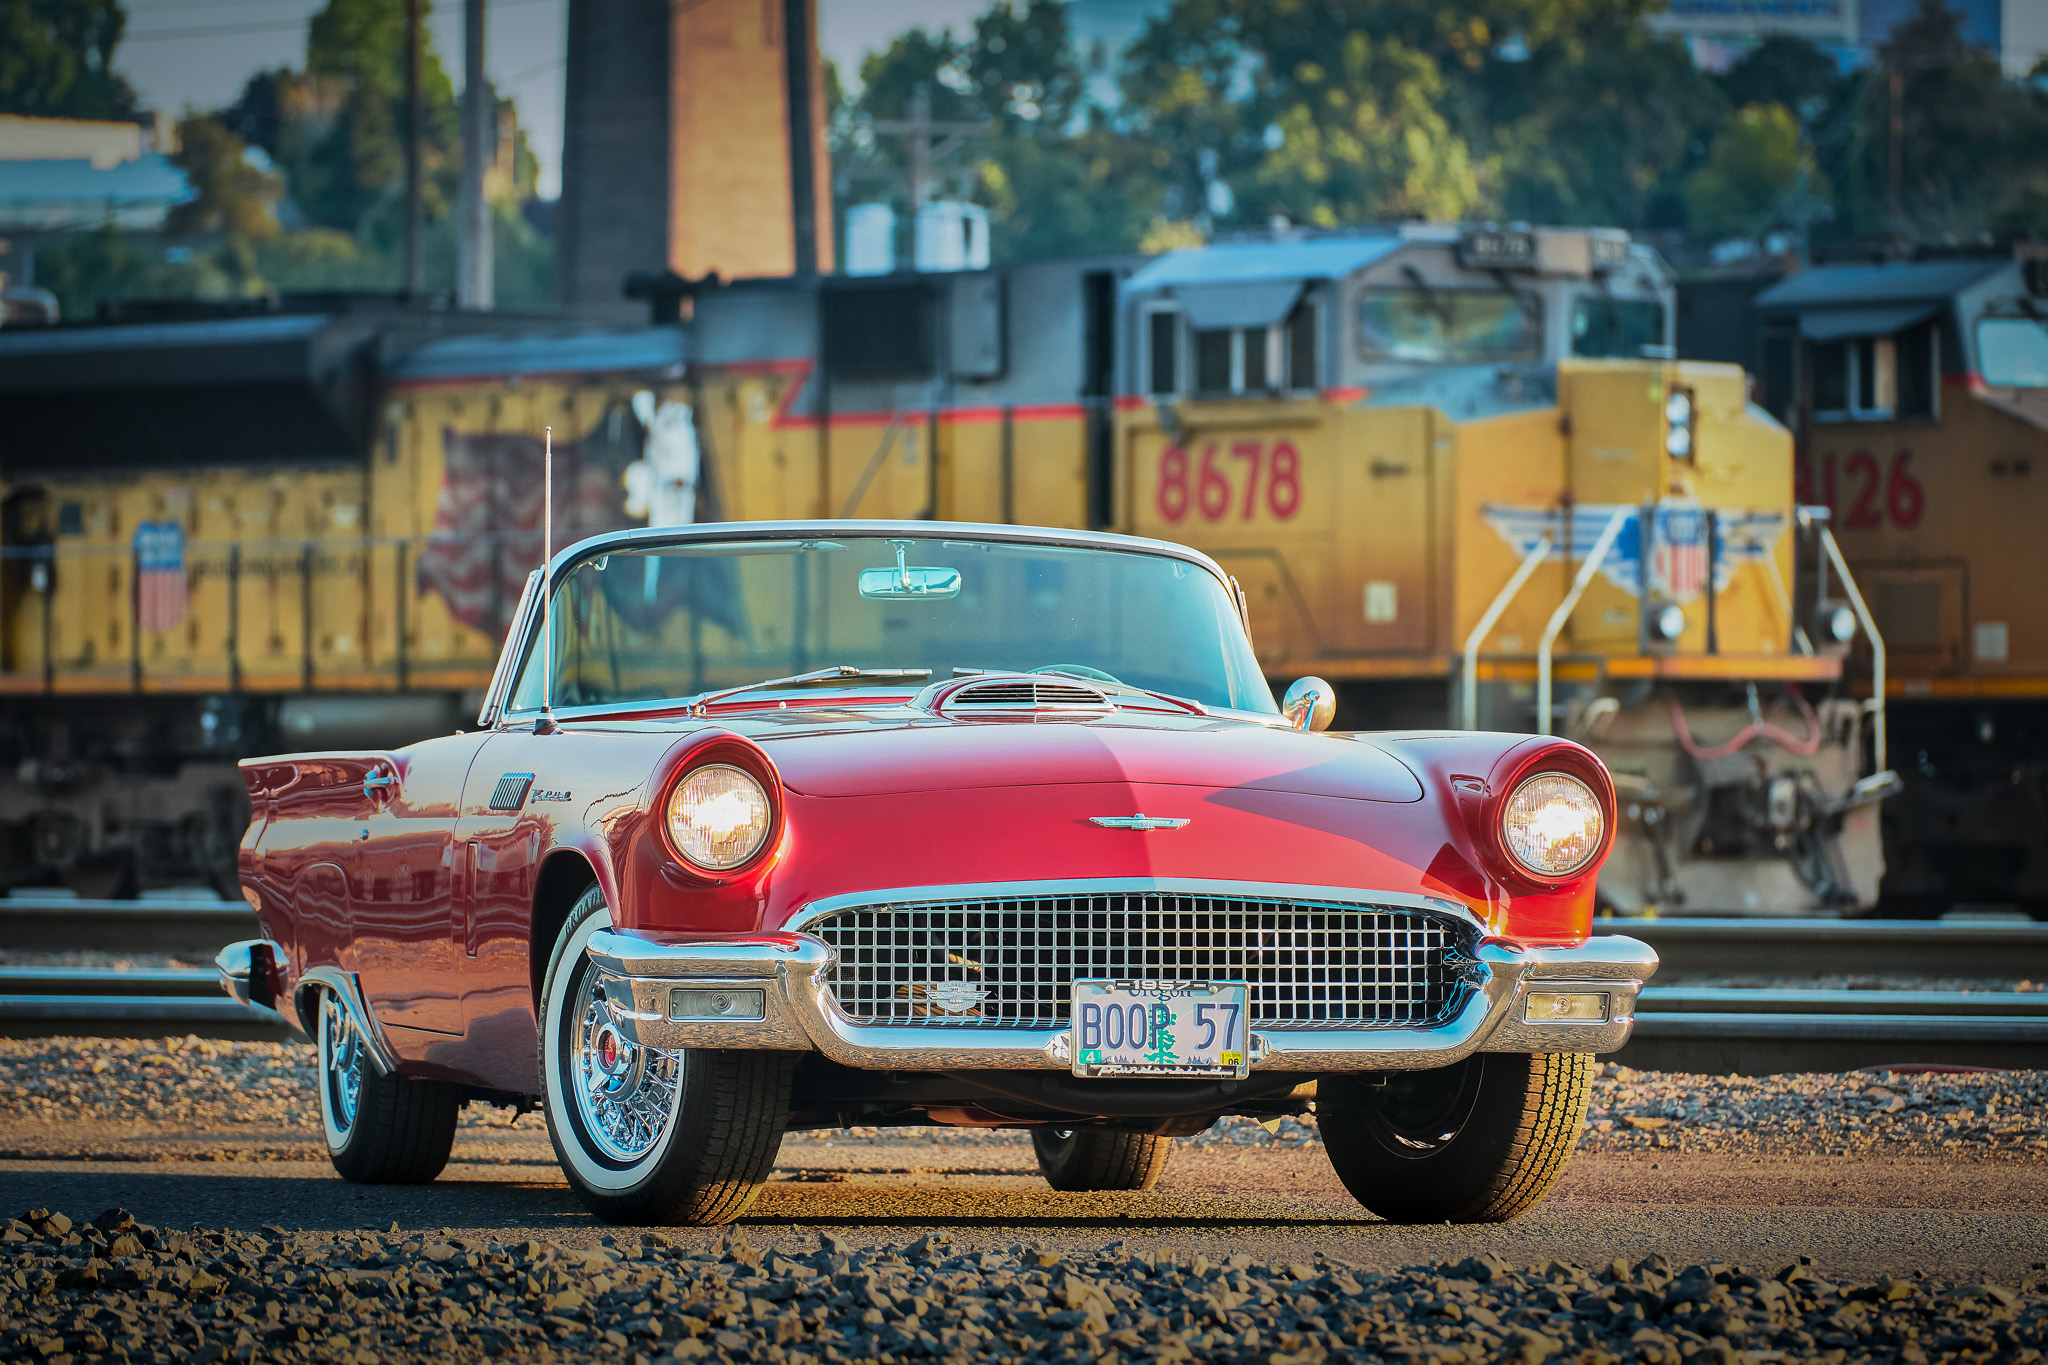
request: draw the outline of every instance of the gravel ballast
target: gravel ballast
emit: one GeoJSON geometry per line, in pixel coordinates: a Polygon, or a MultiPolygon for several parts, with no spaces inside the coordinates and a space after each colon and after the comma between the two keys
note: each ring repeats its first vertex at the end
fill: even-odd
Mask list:
{"type": "Polygon", "coordinates": [[[854,1246],[828,1234],[799,1252],[758,1252],[740,1236],[688,1251],[655,1233],[585,1249],[444,1235],[181,1232],[141,1225],[116,1208],[85,1222],[39,1208],[11,1220],[0,1234],[0,1357],[64,1365],[85,1361],[328,1361],[372,1365],[396,1359],[496,1358],[804,1362],[1205,1360],[1310,1365],[1327,1360],[1647,1363],[1803,1361],[2039,1361],[2048,1342],[2048,1296],[2037,1279],[2013,1287],[1918,1278],[1836,1283],[1806,1263],[1763,1274],[1724,1264],[1669,1266],[1658,1256],[1597,1266],[1514,1267],[1494,1256],[1393,1270],[1327,1259],[1267,1264],[1247,1256],[1168,1258],[1116,1244],[1084,1257],[1060,1256],[1033,1245],[958,1256],[942,1233],[906,1245],[854,1246]]]}

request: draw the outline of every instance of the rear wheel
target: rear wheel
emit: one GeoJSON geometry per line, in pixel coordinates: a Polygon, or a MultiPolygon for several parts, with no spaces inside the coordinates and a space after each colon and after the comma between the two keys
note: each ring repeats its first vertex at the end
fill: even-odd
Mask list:
{"type": "Polygon", "coordinates": [[[318,1028],[320,1104],[332,1165],[345,1179],[361,1184],[414,1184],[430,1182],[440,1174],[448,1160],[462,1103],[461,1091],[447,1083],[380,1074],[370,1060],[367,1044],[350,1014],[330,990],[322,993],[318,1028]]]}
{"type": "Polygon", "coordinates": [[[563,1169],[578,1195],[595,1214],[615,1223],[712,1225],[729,1222],[744,1211],[773,1170],[789,1108],[792,1056],[781,1052],[651,1048],[631,1043],[613,1022],[587,948],[592,935],[613,925],[601,888],[592,887],[572,911],[558,938],[544,986],[539,1055],[549,1132],[563,1169]]]}
{"type": "Polygon", "coordinates": [[[1088,1128],[1071,1130],[1033,1128],[1032,1138],[1041,1172],[1055,1191],[1072,1192],[1152,1189],[1162,1175],[1173,1152],[1173,1139],[1164,1136],[1088,1128]]]}
{"type": "Polygon", "coordinates": [[[1331,1164],[1348,1191],[1370,1211],[1392,1222],[1504,1222],[1528,1211],[1557,1181],[1576,1146],[1590,1092],[1593,1058],[1582,1054],[1478,1054],[1449,1068],[1388,1074],[1379,1084],[1356,1076],[1324,1078],[1319,1085],[1318,1119],[1331,1164]]]}

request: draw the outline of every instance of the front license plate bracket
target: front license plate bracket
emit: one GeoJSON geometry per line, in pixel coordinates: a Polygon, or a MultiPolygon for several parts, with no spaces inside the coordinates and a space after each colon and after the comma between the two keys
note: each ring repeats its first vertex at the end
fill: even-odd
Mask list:
{"type": "Polygon", "coordinates": [[[1248,987],[1245,982],[1154,978],[1092,978],[1073,981],[1069,1038],[1072,1073],[1078,1077],[1196,1077],[1242,1079],[1250,1074],[1248,987]]]}

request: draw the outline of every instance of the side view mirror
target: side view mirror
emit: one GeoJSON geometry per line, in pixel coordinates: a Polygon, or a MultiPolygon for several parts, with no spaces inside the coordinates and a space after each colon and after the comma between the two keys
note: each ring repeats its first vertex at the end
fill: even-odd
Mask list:
{"type": "Polygon", "coordinates": [[[1296,730],[1320,732],[1328,729],[1334,719],[1336,700],[1334,686],[1319,677],[1308,676],[1297,680],[1286,690],[1281,706],[1282,714],[1296,730]]]}

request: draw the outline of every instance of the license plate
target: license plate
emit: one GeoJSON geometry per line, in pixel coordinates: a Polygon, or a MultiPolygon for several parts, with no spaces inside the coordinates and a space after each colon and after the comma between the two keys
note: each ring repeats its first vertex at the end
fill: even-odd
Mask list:
{"type": "Polygon", "coordinates": [[[1073,982],[1070,1043],[1072,1073],[1081,1077],[1156,1076],[1246,1077],[1249,1073],[1247,1038],[1247,988],[1245,983],[1162,979],[1080,979],[1073,982]]]}

